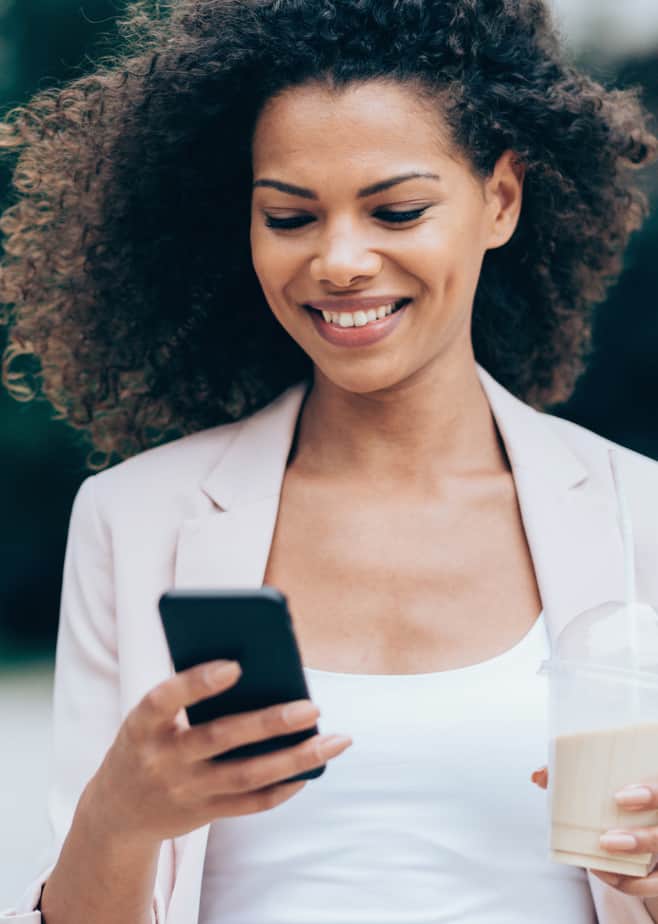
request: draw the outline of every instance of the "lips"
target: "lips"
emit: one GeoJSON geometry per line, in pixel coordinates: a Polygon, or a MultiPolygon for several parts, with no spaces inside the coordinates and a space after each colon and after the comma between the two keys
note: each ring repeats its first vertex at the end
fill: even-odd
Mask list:
{"type": "Polygon", "coordinates": [[[402,306],[383,318],[363,325],[343,327],[331,322],[327,322],[323,316],[323,311],[307,309],[314,327],[317,332],[324,340],[337,347],[370,347],[391,335],[399,327],[407,313],[412,300],[402,298],[402,306]]]}

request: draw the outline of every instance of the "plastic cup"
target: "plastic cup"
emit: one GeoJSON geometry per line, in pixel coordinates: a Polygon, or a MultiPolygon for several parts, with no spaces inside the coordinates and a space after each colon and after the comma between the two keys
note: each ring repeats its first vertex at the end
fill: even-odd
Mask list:
{"type": "Polygon", "coordinates": [[[549,674],[549,739],[548,790],[550,817],[550,857],[559,863],[634,876],[646,876],[653,865],[654,855],[647,853],[610,852],[600,847],[598,838],[611,829],[628,829],[658,824],[658,810],[628,811],[617,806],[614,793],[627,785],[655,781],[658,777],[658,676],[649,672],[554,658],[541,664],[540,673],[549,674]]]}

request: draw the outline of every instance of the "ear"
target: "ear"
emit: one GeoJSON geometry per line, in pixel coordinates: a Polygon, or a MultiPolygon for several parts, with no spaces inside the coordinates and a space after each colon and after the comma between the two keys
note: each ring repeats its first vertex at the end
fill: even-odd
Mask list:
{"type": "Polygon", "coordinates": [[[523,195],[523,183],[525,175],[525,167],[517,158],[513,151],[509,150],[502,154],[495,165],[493,173],[485,182],[485,198],[489,210],[489,220],[487,249],[494,249],[505,245],[511,238],[517,226],[521,211],[523,195]]]}

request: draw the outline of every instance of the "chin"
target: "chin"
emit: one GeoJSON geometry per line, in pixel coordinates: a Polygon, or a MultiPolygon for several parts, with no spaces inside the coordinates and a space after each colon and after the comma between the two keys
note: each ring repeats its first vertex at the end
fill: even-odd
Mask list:
{"type": "Polygon", "coordinates": [[[403,382],[406,377],[400,370],[389,369],[372,369],[367,371],[363,367],[365,363],[360,363],[357,358],[345,364],[342,369],[337,366],[325,364],[316,367],[323,379],[340,390],[356,395],[368,395],[393,390],[403,382]],[[352,368],[348,368],[351,364],[352,368]]]}

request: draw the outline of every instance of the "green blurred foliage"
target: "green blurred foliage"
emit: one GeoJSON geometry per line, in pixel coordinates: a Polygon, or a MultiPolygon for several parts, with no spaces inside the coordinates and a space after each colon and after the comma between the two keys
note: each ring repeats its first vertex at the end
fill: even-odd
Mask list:
{"type": "MultiPolygon", "coordinates": [[[[32,657],[53,651],[56,630],[63,559],[69,512],[74,494],[85,474],[86,449],[76,434],[54,418],[51,408],[43,401],[20,405],[0,389],[0,505],[3,527],[0,537],[0,659],[32,657]]],[[[605,305],[598,311],[595,329],[596,353],[572,400],[557,412],[620,442],[658,458],[658,362],[658,172],[654,169],[646,180],[653,199],[653,215],[643,234],[636,236],[629,251],[626,273],[605,305]]],[[[107,0],[0,0],[0,108],[2,112],[28,98],[37,90],[72,78],[92,68],[94,56],[111,49],[115,21],[124,4],[107,0]]],[[[619,73],[603,58],[590,57],[581,63],[609,86],[621,80],[624,85],[639,84],[646,88],[645,102],[658,114],[658,49],[655,54],[626,63],[619,73]]],[[[0,204],[7,199],[8,167],[0,162],[0,204]]],[[[0,349],[5,345],[0,327],[0,349]]]]}
{"type": "MultiPolygon", "coordinates": [[[[18,403],[0,388],[0,505],[3,526],[0,536],[0,660],[52,652],[56,632],[61,575],[68,519],[73,496],[85,473],[86,449],[76,434],[62,422],[53,420],[53,411],[45,401],[18,403]]],[[[114,21],[121,8],[108,0],[0,0],[0,108],[3,112],[29,98],[35,91],[74,77],[90,69],[101,38],[112,34],[114,21]]],[[[0,198],[6,202],[10,165],[4,161],[0,167],[0,198]]],[[[0,327],[0,349],[4,349],[5,331],[0,327]]]]}

